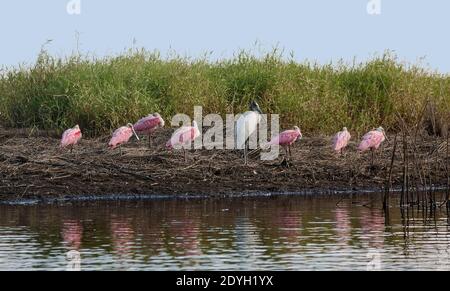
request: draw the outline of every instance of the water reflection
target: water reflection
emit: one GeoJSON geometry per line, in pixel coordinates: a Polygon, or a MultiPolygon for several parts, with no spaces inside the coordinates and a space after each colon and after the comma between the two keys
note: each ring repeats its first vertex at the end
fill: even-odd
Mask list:
{"type": "Polygon", "coordinates": [[[135,242],[135,234],[132,223],[126,218],[120,218],[112,215],[110,223],[110,229],[112,244],[112,248],[113,252],[116,257],[116,261],[123,264],[132,259],[133,253],[133,249],[135,242]]]}
{"type": "Polygon", "coordinates": [[[75,250],[81,254],[81,269],[86,270],[247,270],[252,269],[267,270],[331,270],[348,269],[364,270],[376,264],[372,260],[374,255],[379,256],[381,269],[449,269],[449,230],[445,211],[437,210],[432,216],[417,209],[408,209],[407,215],[402,217],[400,209],[391,209],[390,220],[386,226],[384,213],[381,209],[381,197],[372,194],[353,197],[286,197],[219,200],[182,200],[116,203],[95,203],[59,206],[0,206],[0,269],[65,269],[67,263],[66,252],[75,250]]]}
{"type": "Polygon", "coordinates": [[[74,220],[66,219],[62,221],[62,238],[64,243],[69,249],[74,250],[79,250],[81,245],[82,239],[83,228],[81,222],[76,220],[74,220]]]}
{"type": "Polygon", "coordinates": [[[351,221],[350,210],[347,205],[346,206],[340,207],[336,208],[335,213],[335,218],[336,224],[335,231],[336,229],[337,239],[338,243],[346,245],[351,241],[351,221]]]}

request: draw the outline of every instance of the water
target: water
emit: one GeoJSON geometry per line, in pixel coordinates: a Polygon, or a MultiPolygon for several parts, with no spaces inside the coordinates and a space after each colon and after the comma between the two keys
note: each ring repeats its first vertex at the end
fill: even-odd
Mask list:
{"type": "Polygon", "coordinates": [[[450,270],[449,224],[444,210],[431,215],[417,210],[408,211],[409,220],[402,219],[398,208],[392,208],[388,225],[386,225],[379,195],[371,194],[351,197],[320,196],[315,198],[286,196],[239,199],[175,200],[165,200],[130,202],[97,202],[57,206],[0,206],[0,270],[219,270],[435,270],[450,270]]]}

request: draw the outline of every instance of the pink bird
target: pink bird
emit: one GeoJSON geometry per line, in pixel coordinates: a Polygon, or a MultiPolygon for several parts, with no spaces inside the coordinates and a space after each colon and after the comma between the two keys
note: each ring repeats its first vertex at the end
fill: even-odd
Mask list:
{"type": "Polygon", "coordinates": [[[381,145],[386,139],[386,135],[384,130],[381,126],[375,130],[373,130],[369,132],[364,135],[361,142],[358,147],[358,150],[362,152],[366,151],[370,149],[372,153],[372,164],[373,166],[374,154],[374,150],[378,149],[381,145]]]}
{"type": "Polygon", "coordinates": [[[196,121],[193,121],[193,126],[184,126],[176,130],[169,141],[166,143],[166,147],[169,151],[175,148],[182,148],[184,152],[184,157],[186,162],[187,159],[186,154],[186,148],[190,146],[193,141],[200,136],[200,132],[196,121]]]}
{"type": "Polygon", "coordinates": [[[282,146],[285,150],[287,156],[288,154],[291,158],[291,150],[290,148],[293,143],[302,138],[302,134],[299,128],[300,127],[294,126],[294,130],[288,130],[284,131],[277,136],[272,139],[267,145],[268,146],[274,145],[278,145],[282,146]]]}
{"type": "Polygon", "coordinates": [[[339,132],[334,136],[333,141],[333,150],[342,154],[343,148],[344,150],[347,146],[351,138],[351,136],[349,132],[345,126],[342,131],[339,132]]]}
{"type": "Polygon", "coordinates": [[[121,155],[122,154],[121,145],[128,142],[131,137],[134,133],[138,141],[140,139],[139,138],[136,133],[132,124],[130,123],[125,126],[119,128],[115,131],[114,132],[112,137],[108,145],[110,149],[114,149],[119,146],[120,150],[121,155]]]}
{"type": "Polygon", "coordinates": [[[151,146],[151,136],[154,131],[158,128],[160,128],[164,127],[165,123],[159,113],[149,114],[148,116],[141,119],[134,124],[134,127],[135,131],[139,134],[143,134],[148,135],[149,141],[149,146],[151,146]]]}
{"type": "Polygon", "coordinates": [[[82,134],[80,129],[78,125],[76,125],[76,126],[70,129],[68,129],[63,133],[60,145],[61,148],[70,147],[70,152],[72,152],[73,148],[79,141],[82,137],[82,134]]]}

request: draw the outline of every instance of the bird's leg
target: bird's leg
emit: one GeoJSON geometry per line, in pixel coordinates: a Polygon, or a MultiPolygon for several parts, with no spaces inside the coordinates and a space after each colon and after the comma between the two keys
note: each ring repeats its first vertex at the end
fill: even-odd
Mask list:
{"type": "Polygon", "coordinates": [[[120,156],[122,156],[122,147],[120,144],[119,149],[120,156]]]}
{"type": "Polygon", "coordinates": [[[289,156],[289,161],[292,157],[291,151],[291,147],[289,144],[288,146],[289,156]]]}
{"type": "Polygon", "coordinates": [[[187,159],[186,150],[183,146],[184,159],[186,163],[187,161],[187,159]]]}
{"type": "Polygon", "coordinates": [[[244,147],[244,163],[247,167],[248,164],[247,155],[248,148],[247,150],[248,143],[246,140],[244,147]]]}
{"type": "Polygon", "coordinates": [[[70,153],[74,152],[73,151],[73,145],[71,145],[70,148],[70,153]]]}
{"type": "Polygon", "coordinates": [[[374,165],[374,151],[372,147],[371,149],[371,165],[372,169],[374,165]]]}
{"type": "Polygon", "coordinates": [[[288,158],[287,160],[288,150],[286,146],[283,146],[283,148],[285,152],[284,157],[283,155],[283,160],[281,161],[280,166],[287,167],[289,167],[288,158]]]}
{"type": "Polygon", "coordinates": [[[150,133],[148,134],[149,144],[149,148],[153,147],[152,146],[152,139],[151,141],[152,134],[150,133]]]}

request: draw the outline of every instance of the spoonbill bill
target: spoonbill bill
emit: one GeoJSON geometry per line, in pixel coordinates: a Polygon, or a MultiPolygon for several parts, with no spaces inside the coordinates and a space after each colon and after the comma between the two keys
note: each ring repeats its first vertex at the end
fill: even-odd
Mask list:
{"type": "Polygon", "coordinates": [[[134,124],[134,128],[137,134],[146,135],[148,135],[149,142],[149,146],[151,146],[151,136],[154,131],[159,128],[163,128],[165,124],[164,120],[163,119],[160,115],[159,113],[153,113],[141,119],[134,124]]]}
{"type": "Polygon", "coordinates": [[[63,134],[61,140],[60,147],[63,148],[70,147],[70,152],[72,152],[73,148],[79,141],[82,137],[82,133],[79,127],[79,124],[74,127],[66,130],[63,134]]]}
{"type": "Polygon", "coordinates": [[[369,132],[364,135],[361,142],[358,147],[358,151],[362,152],[366,151],[370,149],[372,154],[372,159],[371,164],[373,167],[374,159],[374,151],[378,149],[381,145],[387,138],[384,130],[382,126],[378,128],[369,132]]]}
{"type": "Polygon", "coordinates": [[[248,157],[249,139],[252,134],[256,134],[258,124],[260,121],[262,112],[257,102],[256,101],[252,101],[249,106],[249,110],[241,115],[237,121],[235,131],[236,149],[244,149],[244,164],[247,165],[248,161],[248,157]]]}
{"type": "Polygon", "coordinates": [[[193,121],[193,122],[192,126],[184,126],[176,130],[173,134],[171,138],[166,144],[166,149],[171,150],[178,146],[182,148],[183,149],[185,162],[187,161],[186,151],[186,147],[190,147],[192,142],[200,136],[200,132],[196,121],[193,121]]]}
{"type": "Polygon", "coordinates": [[[339,132],[334,136],[333,141],[333,150],[337,152],[338,153],[342,154],[343,150],[347,147],[349,140],[350,142],[351,136],[347,128],[348,127],[344,127],[342,131],[339,132]]]}
{"type": "Polygon", "coordinates": [[[268,146],[273,145],[278,145],[282,146],[285,150],[287,158],[288,156],[292,158],[291,151],[291,145],[297,141],[298,140],[302,138],[302,134],[299,127],[295,126],[292,130],[288,130],[284,131],[277,136],[275,137],[267,144],[268,146]]]}
{"type": "Polygon", "coordinates": [[[125,126],[121,127],[114,131],[114,132],[110,141],[108,145],[109,148],[114,149],[119,146],[120,152],[120,154],[122,154],[122,150],[121,145],[128,142],[132,135],[134,134],[137,140],[139,140],[139,138],[136,133],[132,124],[128,122],[127,126],[125,126]]]}

